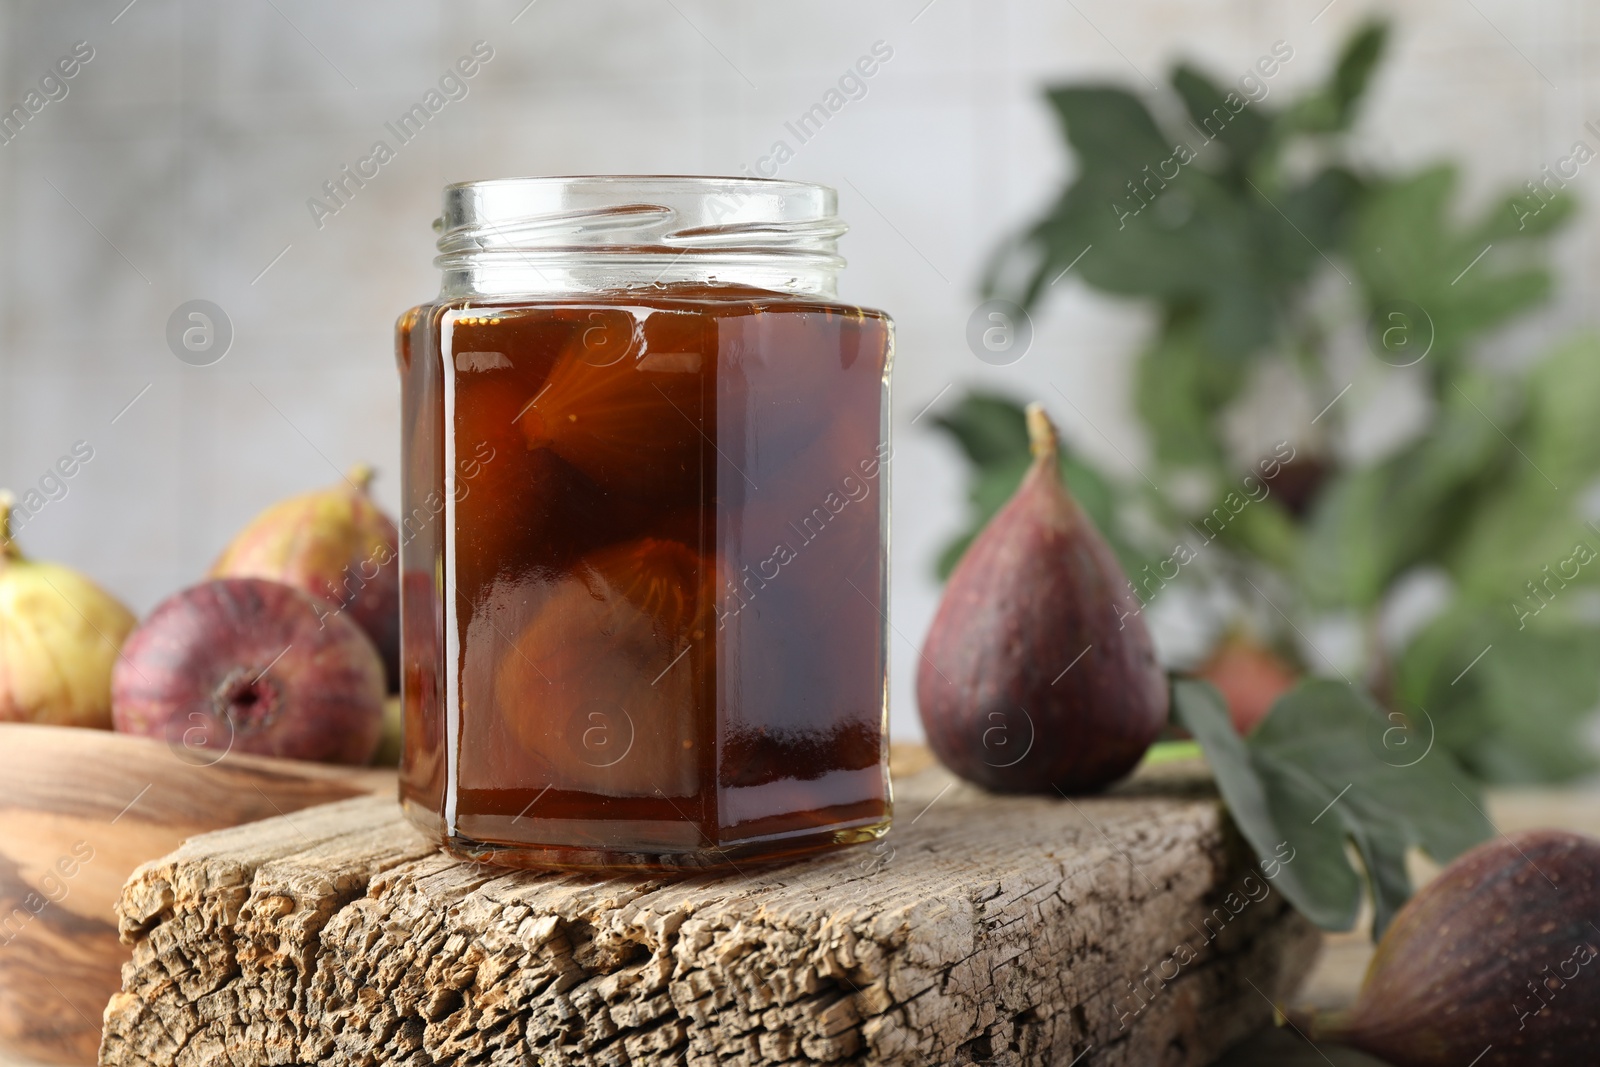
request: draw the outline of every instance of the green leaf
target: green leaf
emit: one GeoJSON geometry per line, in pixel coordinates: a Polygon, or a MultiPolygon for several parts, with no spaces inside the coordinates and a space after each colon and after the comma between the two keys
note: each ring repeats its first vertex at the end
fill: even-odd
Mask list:
{"type": "Polygon", "coordinates": [[[1469,339],[1502,324],[1546,299],[1551,291],[1550,277],[1544,269],[1501,266],[1508,260],[1516,260],[1517,246],[1544,235],[1565,217],[1565,207],[1551,208],[1550,227],[1513,231],[1514,220],[1501,202],[1473,226],[1461,227],[1449,217],[1457,176],[1454,167],[1439,164],[1402,179],[1376,184],[1360,204],[1347,250],[1372,306],[1381,312],[1400,299],[1420,306],[1431,329],[1432,344],[1427,367],[1438,372],[1455,364],[1469,339]]]}
{"type": "Polygon", "coordinates": [[[1345,44],[1328,85],[1298,101],[1285,117],[1285,126],[1309,132],[1334,132],[1348,129],[1354,118],[1357,104],[1366,91],[1373,72],[1386,46],[1388,27],[1386,22],[1372,21],[1363,25],[1345,44]]]}
{"type": "Polygon", "coordinates": [[[1220,471],[1224,462],[1224,453],[1215,414],[1236,397],[1246,381],[1245,365],[1235,360],[1221,360],[1209,356],[1195,330],[1169,327],[1140,357],[1135,370],[1135,408],[1152,438],[1155,453],[1159,461],[1174,466],[1203,466],[1220,471]]]}
{"type": "Polygon", "coordinates": [[[1269,497],[1259,500],[1254,499],[1221,530],[1221,539],[1230,546],[1282,569],[1292,569],[1302,552],[1302,539],[1300,529],[1288,512],[1276,501],[1269,497]]]}
{"type": "Polygon", "coordinates": [[[1078,86],[1051,89],[1047,95],[1058,115],[1069,143],[1096,169],[1121,171],[1130,178],[1144,166],[1164,157],[1172,147],[1144,104],[1133,94],[1113,86],[1078,86]]]}
{"type": "Polygon", "coordinates": [[[1600,694],[1600,635],[1593,628],[1519,623],[1509,602],[1474,612],[1454,609],[1434,621],[1407,646],[1394,665],[1397,705],[1424,713],[1436,733],[1439,745],[1450,751],[1471,773],[1484,780],[1512,784],[1561,781],[1592,771],[1598,763],[1582,733],[1600,694]]]}
{"type": "Polygon", "coordinates": [[[936,564],[938,578],[947,578],[978,534],[1015,492],[1031,463],[1031,458],[1026,455],[1014,458],[1014,462],[989,464],[976,468],[970,475],[968,521],[965,530],[950,541],[942,551],[936,564]]]}
{"type": "Polygon", "coordinates": [[[971,462],[978,467],[1014,465],[1019,458],[1025,459],[1030,453],[1023,407],[1017,402],[1002,395],[980,391],[971,391],[961,398],[955,407],[933,418],[933,423],[948,432],[971,462]]]}
{"type": "Polygon", "coordinates": [[[1173,684],[1174,715],[1201,743],[1233,820],[1262,861],[1264,874],[1278,861],[1275,883],[1296,908],[1325,929],[1349,930],[1360,911],[1362,880],[1344,850],[1347,839],[1360,854],[1375,907],[1374,940],[1413,891],[1405,867],[1405,851],[1414,844],[1442,863],[1492,834],[1475,789],[1446,752],[1435,750],[1404,766],[1381,743],[1392,724],[1362,691],[1336,681],[1306,680],[1277,701],[1268,717],[1244,740],[1235,733],[1220,695],[1208,683],[1180,680],[1173,684]]]}
{"type": "Polygon", "coordinates": [[[1237,93],[1226,93],[1193,67],[1181,63],[1173,72],[1170,81],[1184,103],[1192,122],[1207,135],[1222,143],[1229,151],[1231,168],[1241,173],[1248,170],[1258,154],[1268,143],[1272,130],[1271,117],[1257,103],[1244,106],[1236,112],[1228,105],[1227,98],[1231,94],[1236,101],[1241,100],[1237,93]]]}
{"type": "MultiPolygon", "coordinates": [[[[1510,604],[1528,596],[1528,582],[1542,587],[1552,571],[1564,571],[1569,578],[1557,574],[1552,587],[1559,612],[1572,608],[1572,598],[1559,596],[1569,582],[1589,586],[1600,582],[1600,564],[1573,565],[1574,550],[1581,543],[1600,548],[1600,535],[1579,515],[1579,500],[1600,475],[1600,419],[1594,415],[1595,398],[1600,396],[1600,338],[1586,335],[1563,346],[1536,367],[1526,379],[1526,405],[1520,421],[1479,396],[1481,412],[1470,412],[1490,434],[1510,433],[1517,448],[1506,457],[1505,473],[1470,516],[1462,516],[1460,537],[1443,555],[1466,596],[1480,602],[1510,604]]],[[[1503,380],[1498,383],[1498,393],[1515,395],[1515,387],[1503,380]]]]}
{"type": "Polygon", "coordinates": [[[1491,210],[1481,223],[1480,236],[1489,241],[1505,239],[1543,237],[1556,233],[1576,216],[1577,204],[1574,198],[1564,192],[1558,192],[1544,199],[1533,195],[1508,196],[1502,201],[1503,207],[1491,210]]]}
{"type": "Polygon", "coordinates": [[[1346,44],[1337,63],[1329,93],[1337,105],[1340,129],[1348,125],[1354,106],[1365,93],[1373,71],[1385,48],[1388,34],[1388,24],[1381,21],[1371,21],[1360,27],[1346,44]]]}
{"type": "MultiPolygon", "coordinates": [[[[1311,264],[1320,263],[1322,254],[1335,254],[1342,248],[1350,220],[1368,185],[1363,179],[1344,167],[1330,166],[1320,171],[1306,184],[1288,189],[1278,205],[1292,225],[1294,237],[1320,258],[1312,261],[1304,248],[1297,249],[1311,264]]],[[[1282,239],[1288,240],[1290,234],[1280,232],[1282,239]]]]}
{"type": "MultiPolygon", "coordinates": [[[[1238,182],[1226,183],[1202,168],[1195,156],[1209,139],[1186,130],[1181,136],[1164,136],[1143,104],[1128,92],[1104,87],[1061,87],[1048,93],[1079,163],[1076,179],[1044,218],[1008,254],[1033,260],[1019,302],[1031,307],[1068,266],[1078,264],[1077,273],[1090,284],[1107,291],[1153,298],[1190,309],[1208,348],[1229,358],[1244,358],[1273,339],[1283,315],[1286,292],[1309,276],[1318,254],[1266,197],[1238,182]]],[[[1262,117],[1246,107],[1232,116],[1223,133],[1262,117]]]]}
{"type": "Polygon", "coordinates": [[[1441,399],[1442,407],[1428,433],[1378,465],[1346,471],[1337,476],[1319,496],[1308,521],[1301,557],[1303,583],[1314,605],[1374,608],[1399,574],[1418,563],[1442,557],[1464,535],[1473,516],[1481,512],[1482,495],[1496,480],[1512,449],[1495,425],[1513,418],[1504,406],[1505,389],[1483,375],[1462,375],[1441,399]]]}

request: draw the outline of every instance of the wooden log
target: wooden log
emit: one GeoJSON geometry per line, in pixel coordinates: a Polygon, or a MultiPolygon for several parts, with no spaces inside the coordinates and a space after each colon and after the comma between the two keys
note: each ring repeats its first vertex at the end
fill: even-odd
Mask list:
{"type": "Polygon", "coordinates": [[[1271,1019],[1270,999],[1290,994],[1313,960],[1320,937],[1263,878],[1195,771],[1161,768],[1096,799],[990,797],[933,768],[897,781],[897,826],[883,842],[791,864],[724,875],[618,876],[511,871],[451,859],[409,827],[392,801],[359,798],[192,839],[171,855],[141,867],[128,882],[117,910],[134,957],[106,1011],[102,1064],[685,1064],[702,1067],[766,1064],[1063,1064],[1093,1049],[1092,1064],[1202,1065],[1271,1019]]]}
{"type": "Polygon", "coordinates": [[[101,1040],[99,1023],[106,1000],[119,988],[121,967],[130,954],[119,940],[113,908],[125,881],[138,864],[165,854],[191,835],[358,795],[376,789],[394,796],[395,773],[190,750],[147,739],[97,730],[0,723],[0,973],[0,1053],[59,1063],[92,1064],[101,1040]]]}

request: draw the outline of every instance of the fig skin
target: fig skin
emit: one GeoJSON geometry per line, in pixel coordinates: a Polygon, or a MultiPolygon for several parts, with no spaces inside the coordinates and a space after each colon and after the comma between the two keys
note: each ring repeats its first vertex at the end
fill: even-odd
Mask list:
{"type": "Polygon", "coordinates": [[[266,579],[236,578],[211,580],[181,592],[160,604],[129,637],[113,675],[113,717],[118,731],[180,742],[192,751],[221,754],[231,751],[346,764],[365,764],[373,757],[382,736],[385,697],[383,663],[369,637],[347,616],[331,613],[304,591],[266,579]]]}
{"type": "Polygon", "coordinates": [[[1600,913],[1600,840],[1564,831],[1547,829],[1516,832],[1486,843],[1460,856],[1402,908],[1378,945],[1354,1008],[1327,1016],[1290,1012],[1287,1018],[1311,1039],[1351,1045],[1398,1067],[1561,1065],[1591,1063],[1600,1033],[1600,932],[1592,922],[1600,913]]]}
{"type": "Polygon", "coordinates": [[[1026,410],[1034,460],[1016,493],[973,542],[953,572],[923,649],[917,680],[918,704],[929,746],[955,774],[997,792],[1082,793],[1100,790],[1133,769],[1167,721],[1169,689],[1135,599],[1115,555],[1059,479],[1057,432],[1036,403],[1026,410]]]}
{"type": "Polygon", "coordinates": [[[396,524],[372,501],[369,491],[374,474],[372,467],[358,463],[343,481],[329,488],[288,498],[266,509],[242,529],[224,549],[209,571],[208,578],[259,578],[281,582],[310,593],[350,616],[373,640],[383,659],[388,691],[399,692],[400,634],[398,539],[396,524]]]}
{"type": "Polygon", "coordinates": [[[137,619],[121,603],[89,579],[67,567],[25,558],[10,535],[10,515],[14,498],[0,490],[0,721],[111,729],[111,674],[118,651],[137,619]]]}
{"type": "Polygon", "coordinates": [[[1225,638],[1195,675],[1213,684],[1224,697],[1234,728],[1241,736],[1249,734],[1268,714],[1276,699],[1297,684],[1299,675],[1290,664],[1271,649],[1246,636],[1235,634],[1225,638]]]}

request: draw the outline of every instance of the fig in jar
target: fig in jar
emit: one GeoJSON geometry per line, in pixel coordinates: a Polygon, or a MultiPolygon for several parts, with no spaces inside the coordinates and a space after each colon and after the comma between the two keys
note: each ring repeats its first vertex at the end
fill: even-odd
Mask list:
{"type": "Polygon", "coordinates": [[[645,497],[679,496],[702,480],[699,429],[703,360],[700,316],[658,311],[638,317],[626,311],[582,309],[584,327],[559,355],[540,389],[516,420],[528,449],[548,448],[604,489],[645,497]]]}
{"type": "Polygon", "coordinates": [[[530,564],[557,565],[574,550],[573,531],[606,523],[611,503],[589,479],[549,448],[530,444],[520,424],[545,387],[545,374],[558,351],[572,342],[576,329],[568,322],[554,322],[536,330],[528,316],[507,315],[503,325],[498,315],[459,320],[454,332],[459,344],[473,346],[456,351],[452,360],[454,404],[449,417],[454,425],[456,465],[453,488],[458,546],[454,582],[470,601],[477,590],[506,568],[530,564]],[[495,336],[498,330],[507,330],[511,336],[495,336]]]}
{"type": "Polygon", "coordinates": [[[710,615],[705,560],[679,541],[645,538],[595,552],[584,558],[568,575],[548,585],[530,620],[500,653],[494,690],[496,704],[522,754],[536,762],[554,788],[612,796],[690,796],[695,790],[705,732],[695,713],[696,646],[704,652],[710,615]]]}

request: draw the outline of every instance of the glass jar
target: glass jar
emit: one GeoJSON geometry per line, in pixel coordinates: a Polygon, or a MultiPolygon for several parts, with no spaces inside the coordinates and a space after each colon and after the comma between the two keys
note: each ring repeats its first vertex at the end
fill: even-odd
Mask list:
{"type": "Polygon", "coordinates": [[[517,866],[695,868],[795,855],[879,837],[890,823],[886,720],[889,318],[835,302],[839,222],[833,189],[789,181],[683,177],[513,178],[448,186],[439,231],[440,298],[405,313],[397,327],[404,424],[402,801],[411,818],[460,856],[517,866]]]}

